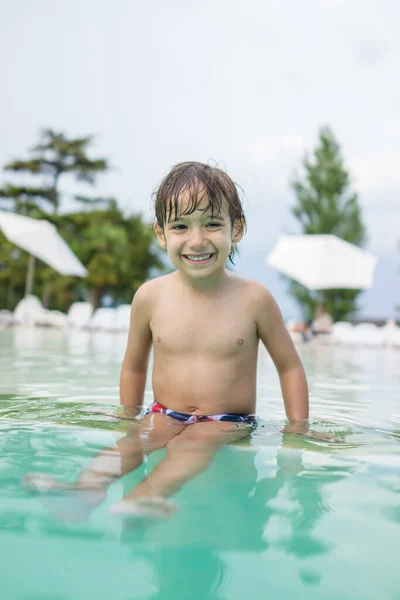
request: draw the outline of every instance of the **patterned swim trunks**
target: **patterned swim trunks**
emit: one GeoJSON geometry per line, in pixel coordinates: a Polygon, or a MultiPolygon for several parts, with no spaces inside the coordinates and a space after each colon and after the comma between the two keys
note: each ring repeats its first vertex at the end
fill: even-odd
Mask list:
{"type": "Polygon", "coordinates": [[[220,421],[226,421],[236,423],[244,423],[254,428],[257,426],[257,417],[253,414],[233,414],[203,415],[196,415],[177,412],[167,408],[159,403],[155,402],[146,410],[146,415],[153,413],[160,413],[165,414],[175,419],[184,423],[190,424],[203,422],[220,421]]]}

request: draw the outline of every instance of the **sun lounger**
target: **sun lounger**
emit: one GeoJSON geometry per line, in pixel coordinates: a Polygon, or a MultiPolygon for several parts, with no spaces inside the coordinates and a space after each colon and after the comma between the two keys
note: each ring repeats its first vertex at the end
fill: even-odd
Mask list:
{"type": "Polygon", "coordinates": [[[67,320],[68,318],[68,324],[70,327],[83,328],[89,327],[90,322],[93,312],[93,307],[90,303],[84,302],[76,302],[71,305],[68,311],[67,320]]]}

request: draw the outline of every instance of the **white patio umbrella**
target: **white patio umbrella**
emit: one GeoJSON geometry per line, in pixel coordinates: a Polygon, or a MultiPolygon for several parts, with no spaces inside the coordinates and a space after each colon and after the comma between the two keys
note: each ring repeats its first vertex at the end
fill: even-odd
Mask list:
{"type": "Polygon", "coordinates": [[[366,251],[343,240],[334,235],[316,235],[285,235],[281,236],[266,259],[266,264],[273,267],[282,273],[296,280],[311,290],[338,289],[366,289],[372,287],[374,271],[377,261],[376,257],[366,251]]]}
{"type": "Polygon", "coordinates": [[[73,275],[81,277],[85,277],[87,273],[85,268],[64,240],[58,233],[56,227],[48,221],[29,218],[27,217],[4,211],[0,211],[0,228],[8,240],[25,250],[30,254],[25,293],[27,295],[31,292],[33,280],[35,256],[63,275],[73,275]]]}

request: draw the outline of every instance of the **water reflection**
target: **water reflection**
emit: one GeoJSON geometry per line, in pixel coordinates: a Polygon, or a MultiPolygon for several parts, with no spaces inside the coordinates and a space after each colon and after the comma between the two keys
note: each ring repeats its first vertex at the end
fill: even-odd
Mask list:
{"type": "MultiPolygon", "coordinates": [[[[292,448],[293,436],[283,436],[282,448],[270,447],[255,453],[251,448],[231,447],[223,449],[206,472],[185,485],[176,498],[182,509],[171,521],[152,527],[137,528],[126,522],[120,538],[130,547],[133,562],[137,556],[138,544],[152,549],[147,556],[153,570],[152,583],[158,591],[150,598],[155,599],[185,598],[218,600],[224,598],[234,574],[229,558],[236,553],[251,553],[258,569],[268,568],[268,552],[278,550],[301,560],[331,552],[336,545],[319,537],[315,530],[325,513],[331,510],[323,488],[342,480],[354,471],[354,465],[311,467],[306,468],[303,459],[304,450],[292,448]]],[[[300,569],[297,575],[304,585],[319,585],[324,575],[316,569],[300,569]]]]}
{"type": "MultiPolygon", "coordinates": [[[[229,568],[227,564],[218,553],[209,548],[195,546],[189,550],[190,557],[188,561],[188,549],[178,548],[152,552],[147,558],[153,569],[153,577],[152,584],[156,591],[148,597],[148,600],[189,600],[225,600],[224,588],[228,587],[229,568]]],[[[132,600],[136,597],[132,595],[132,600]]]]}
{"type": "MultiPolygon", "coordinates": [[[[66,571],[71,574],[65,580],[64,598],[76,598],[76,591],[89,578],[97,587],[95,597],[106,597],[137,598],[220,599],[230,597],[230,590],[235,590],[235,597],[266,598],[269,589],[274,596],[282,586],[304,599],[316,587],[316,594],[339,598],[394,597],[399,584],[396,562],[400,521],[398,443],[400,439],[400,371],[399,352],[368,349],[324,348],[302,348],[302,354],[310,381],[313,418],[333,421],[325,426],[338,433],[338,422],[349,424],[352,430],[345,443],[326,447],[300,439],[298,449],[286,449],[296,442],[277,433],[283,413],[279,384],[270,360],[260,352],[263,363],[259,373],[259,410],[262,417],[275,420],[267,436],[260,430],[253,435],[253,446],[223,449],[206,472],[187,484],[175,497],[182,510],[170,521],[133,527],[109,516],[106,502],[88,522],[76,525],[51,518],[45,506],[22,490],[19,483],[24,472],[42,470],[66,481],[72,481],[98,450],[116,442],[113,432],[116,423],[90,412],[100,406],[118,403],[118,377],[125,341],[114,336],[17,329],[0,333],[0,451],[0,526],[3,542],[2,564],[11,581],[20,582],[8,567],[13,562],[26,565],[23,575],[32,597],[47,597],[37,592],[38,580],[47,581],[49,568],[57,580],[52,598],[56,598],[58,582],[66,571]],[[359,586],[367,571],[379,589],[349,589],[354,578],[359,586]],[[66,589],[75,576],[76,588],[66,589]],[[141,592],[144,578],[149,591],[141,592]],[[113,590],[106,589],[111,580],[113,590]]],[[[110,505],[143,476],[143,469],[110,490],[110,505]]],[[[149,458],[149,469],[162,458],[162,451],[149,458]]]]}
{"type": "MultiPolygon", "coordinates": [[[[127,562],[123,588],[128,599],[128,589],[132,588],[132,598],[168,600],[180,598],[223,600],[234,590],[237,597],[246,597],[246,588],[252,589],[251,598],[265,597],[252,578],[269,581],[275,591],[282,581],[296,593],[296,586],[306,591],[311,586],[326,590],[334,558],[347,547],[343,535],[347,520],[367,511],[368,520],[361,520],[359,526],[354,525],[354,537],[378,531],[385,521],[399,526],[399,515],[396,503],[399,491],[398,469],[374,465],[349,457],[346,444],[323,444],[292,435],[282,436],[272,429],[256,431],[251,441],[223,448],[206,471],[185,485],[174,498],[181,508],[173,519],[162,522],[129,522],[117,519],[108,514],[106,505],[99,509],[97,518],[79,524],[62,522],[49,516],[46,506],[26,495],[18,483],[25,470],[41,468],[66,480],[72,480],[102,445],[101,435],[108,444],[111,433],[93,430],[46,427],[34,428],[19,424],[3,440],[2,453],[0,527],[4,534],[24,533],[23,540],[29,540],[33,532],[40,533],[42,541],[42,560],[50,551],[52,540],[68,541],[70,561],[82,573],[89,558],[84,544],[93,543],[89,563],[108,556],[110,571],[117,572],[118,566],[113,559],[118,545],[126,549],[118,554],[127,562]],[[370,495],[362,506],[361,499],[352,495],[361,481],[370,495]],[[328,520],[339,524],[329,535],[323,524],[328,520]],[[151,591],[142,596],[133,591],[144,587],[151,591]],[[291,573],[286,583],[284,572],[289,565],[291,573]],[[236,591],[243,585],[243,594],[236,591]]],[[[130,490],[143,476],[143,469],[122,480],[110,494],[109,505],[130,490]]],[[[163,456],[164,450],[150,455],[146,468],[151,471],[163,456]]],[[[391,542],[383,535],[379,552],[391,542]]],[[[68,497],[60,496],[60,504],[68,502],[68,497]]]]}
{"type": "Polygon", "coordinates": [[[372,477],[374,473],[380,487],[383,492],[390,492],[386,494],[385,501],[381,503],[381,511],[385,519],[398,526],[400,525],[400,457],[395,457],[395,462],[392,466],[384,465],[374,466],[369,468],[369,473],[372,477]]]}

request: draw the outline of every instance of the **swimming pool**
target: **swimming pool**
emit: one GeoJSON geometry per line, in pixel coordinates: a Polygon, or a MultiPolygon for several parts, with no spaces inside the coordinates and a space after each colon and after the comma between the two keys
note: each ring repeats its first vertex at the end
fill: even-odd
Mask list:
{"type": "MultiPolygon", "coordinates": [[[[109,514],[108,509],[162,457],[163,450],[150,456],[148,463],[112,486],[106,500],[87,521],[71,522],[54,516],[68,505],[68,496],[36,497],[21,487],[21,479],[28,471],[44,471],[64,481],[73,481],[92,455],[125,434],[127,423],[118,424],[94,412],[98,407],[118,404],[118,375],[126,337],[115,334],[66,333],[46,330],[17,329],[0,332],[0,447],[0,593],[5,600],[81,600],[186,599],[201,600],[286,598],[338,600],[400,599],[399,553],[400,547],[400,352],[386,350],[303,347],[301,352],[310,383],[312,419],[316,430],[330,431],[345,439],[341,443],[329,443],[280,434],[284,415],[277,377],[268,356],[261,352],[259,371],[259,413],[263,421],[247,443],[227,447],[220,452],[209,469],[182,488],[174,498],[181,508],[172,519],[133,526],[109,514]]],[[[151,401],[151,388],[146,389],[146,403],[151,401]]]]}

